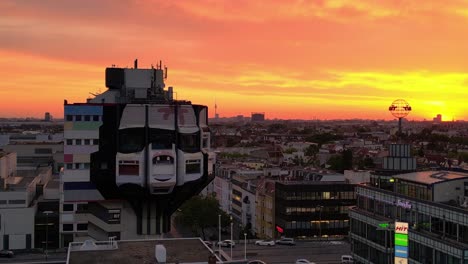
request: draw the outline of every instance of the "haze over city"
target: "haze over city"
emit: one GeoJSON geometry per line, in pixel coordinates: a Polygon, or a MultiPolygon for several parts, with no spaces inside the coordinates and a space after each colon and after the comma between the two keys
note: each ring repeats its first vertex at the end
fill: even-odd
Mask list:
{"type": "Polygon", "coordinates": [[[238,1],[91,1],[15,1],[5,0],[0,2],[0,58],[2,81],[0,85],[0,111],[4,117],[42,116],[46,110],[56,117],[63,117],[63,99],[73,102],[85,102],[87,94],[105,92],[104,68],[114,64],[120,67],[132,67],[132,59],[139,58],[141,67],[148,67],[161,61],[169,67],[167,84],[175,87],[178,99],[188,99],[193,102],[210,106],[210,118],[214,115],[213,107],[216,101],[220,116],[248,115],[252,112],[266,112],[267,118],[298,119],[335,119],[352,118],[375,119],[394,119],[388,112],[388,107],[394,99],[405,98],[414,109],[409,119],[431,120],[436,114],[442,114],[443,121],[468,119],[467,95],[468,31],[468,4],[464,1],[426,1],[422,2],[380,1],[238,1]]]}

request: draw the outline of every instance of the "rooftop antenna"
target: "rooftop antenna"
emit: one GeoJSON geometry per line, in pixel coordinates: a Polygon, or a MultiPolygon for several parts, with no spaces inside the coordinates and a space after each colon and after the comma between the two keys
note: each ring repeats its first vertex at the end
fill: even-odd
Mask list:
{"type": "Polygon", "coordinates": [[[389,108],[390,113],[399,120],[399,135],[401,135],[402,131],[402,118],[406,117],[412,110],[411,105],[410,107],[409,103],[402,99],[398,99],[394,101],[393,101],[391,105],[389,108]]]}
{"type": "Polygon", "coordinates": [[[165,72],[164,79],[167,79],[167,75],[168,67],[167,66],[163,67],[165,68],[165,72]]]}
{"type": "Polygon", "coordinates": [[[216,97],[215,100],[215,117],[216,119],[218,115],[217,114],[217,108],[216,97]]]}
{"type": "Polygon", "coordinates": [[[159,69],[162,69],[162,60],[160,60],[159,67],[159,69]]]}
{"type": "Polygon", "coordinates": [[[134,62],[134,69],[137,69],[138,67],[138,59],[135,59],[134,62]]]}

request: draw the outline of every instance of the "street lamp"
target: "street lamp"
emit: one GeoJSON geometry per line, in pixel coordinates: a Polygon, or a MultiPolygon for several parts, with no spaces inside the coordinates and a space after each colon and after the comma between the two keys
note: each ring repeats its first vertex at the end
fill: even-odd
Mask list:
{"type": "Polygon", "coordinates": [[[219,229],[218,246],[219,253],[217,254],[220,254],[221,248],[221,214],[219,214],[218,217],[218,225],[219,229]]]}
{"type": "Polygon", "coordinates": [[[46,262],[48,259],[48,224],[49,226],[48,219],[48,215],[53,213],[53,211],[45,211],[42,213],[46,215],[46,239],[45,254],[46,262]]]}
{"type": "Polygon", "coordinates": [[[230,253],[231,260],[232,262],[233,246],[233,242],[232,244],[233,240],[233,220],[232,216],[230,217],[231,223],[230,222],[231,228],[231,237],[230,250],[231,248],[230,253]]]}
{"type": "Polygon", "coordinates": [[[319,240],[323,239],[322,238],[322,227],[321,229],[322,212],[323,206],[317,206],[317,207],[319,210],[319,240]]]}
{"type": "Polygon", "coordinates": [[[246,242],[247,234],[248,233],[244,233],[244,260],[247,260],[246,255],[246,246],[247,240],[246,242]]]}

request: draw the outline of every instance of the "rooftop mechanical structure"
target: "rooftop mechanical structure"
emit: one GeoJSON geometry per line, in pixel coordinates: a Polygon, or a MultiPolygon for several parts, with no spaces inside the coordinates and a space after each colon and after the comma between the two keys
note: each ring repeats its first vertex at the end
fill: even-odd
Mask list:
{"type": "Polygon", "coordinates": [[[399,134],[403,133],[402,132],[402,118],[406,117],[411,111],[412,109],[408,102],[402,99],[398,99],[394,101],[393,101],[389,108],[390,113],[399,120],[399,134]]]}

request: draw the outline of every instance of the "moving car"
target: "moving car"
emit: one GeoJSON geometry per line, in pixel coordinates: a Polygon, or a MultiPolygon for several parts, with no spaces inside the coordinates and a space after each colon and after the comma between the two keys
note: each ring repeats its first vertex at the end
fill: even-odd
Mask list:
{"type": "Polygon", "coordinates": [[[257,240],[255,243],[255,245],[266,246],[273,246],[275,245],[275,241],[271,240],[257,240]]]}
{"type": "Polygon", "coordinates": [[[0,250],[0,257],[5,257],[12,258],[14,255],[13,251],[7,250],[0,250]]]}
{"type": "Polygon", "coordinates": [[[281,238],[281,239],[276,241],[276,244],[283,245],[295,245],[294,239],[292,238],[281,238]]]}
{"type": "Polygon", "coordinates": [[[350,264],[354,263],[354,260],[352,256],[350,255],[342,255],[341,258],[341,263],[344,264],[350,264]]]}
{"type": "Polygon", "coordinates": [[[218,242],[218,244],[219,246],[224,247],[235,247],[235,242],[231,240],[222,240],[224,241],[218,242]]]}
{"type": "Polygon", "coordinates": [[[304,259],[297,259],[295,263],[296,264],[316,264],[313,262],[308,261],[310,260],[304,259]]]}

